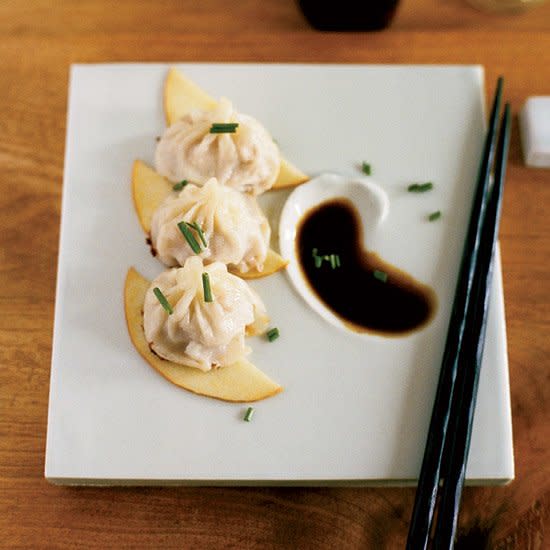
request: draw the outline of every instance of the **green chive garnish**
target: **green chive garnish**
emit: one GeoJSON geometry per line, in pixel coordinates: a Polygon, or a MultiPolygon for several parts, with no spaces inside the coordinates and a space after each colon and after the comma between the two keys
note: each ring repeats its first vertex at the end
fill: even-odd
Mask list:
{"type": "Polygon", "coordinates": [[[375,270],[373,273],[374,278],[384,283],[386,283],[387,282],[388,276],[386,272],[378,270],[375,270]]]}
{"type": "Polygon", "coordinates": [[[173,309],[164,295],[161,290],[157,287],[156,286],[153,290],[154,294],[160,303],[163,308],[167,311],[167,313],[171,315],[173,313],[173,309]]]}
{"type": "Polygon", "coordinates": [[[341,266],[340,258],[338,254],[322,255],[324,256],[318,255],[318,249],[313,247],[312,252],[312,256],[314,260],[314,264],[316,268],[320,268],[324,260],[330,263],[332,269],[334,269],[341,266]]]}
{"type": "Polygon", "coordinates": [[[215,122],[211,124],[213,128],[219,128],[234,127],[238,127],[239,123],[237,122],[215,122]]]}
{"type": "Polygon", "coordinates": [[[432,182],[427,182],[425,183],[414,183],[408,186],[408,191],[411,192],[422,193],[430,190],[434,187],[432,182]]]}
{"type": "Polygon", "coordinates": [[[249,422],[250,422],[254,413],[254,408],[252,407],[248,407],[243,418],[244,421],[249,422]]]}
{"type": "Polygon", "coordinates": [[[323,259],[322,257],[318,255],[318,250],[317,248],[313,248],[312,251],[312,256],[314,259],[314,264],[316,268],[320,268],[322,264],[323,259]]]}
{"type": "Polygon", "coordinates": [[[213,300],[210,283],[209,276],[208,272],[203,272],[202,276],[204,299],[205,302],[213,302],[213,300]]]}
{"type": "Polygon", "coordinates": [[[371,175],[371,165],[363,161],[361,169],[363,173],[367,175],[371,175]]]}
{"type": "Polygon", "coordinates": [[[185,187],[189,182],[187,180],[183,180],[179,182],[174,184],[172,189],[175,191],[179,191],[185,187]]]}
{"type": "Polygon", "coordinates": [[[434,221],[440,218],[442,214],[441,215],[441,211],[436,211],[432,213],[431,213],[428,218],[429,222],[434,221]]]}
{"type": "Polygon", "coordinates": [[[190,230],[186,222],[182,221],[177,224],[178,227],[183,235],[187,241],[189,245],[195,254],[199,254],[201,252],[201,248],[195,237],[190,230]]]}
{"type": "Polygon", "coordinates": [[[266,335],[269,341],[272,342],[278,338],[280,336],[279,329],[275,327],[267,331],[266,335]]]}
{"type": "Polygon", "coordinates": [[[197,222],[193,222],[191,223],[187,223],[187,225],[193,228],[197,233],[205,249],[209,246],[205,238],[204,232],[197,222]]]}
{"type": "Polygon", "coordinates": [[[210,129],[210,133],[216,134],[217,133],[235,133],[239,123],[213,123],[210,129]]]}

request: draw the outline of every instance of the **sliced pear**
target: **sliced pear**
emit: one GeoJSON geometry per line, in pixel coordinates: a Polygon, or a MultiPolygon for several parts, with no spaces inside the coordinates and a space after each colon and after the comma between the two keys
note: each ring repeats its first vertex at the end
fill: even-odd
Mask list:
{"type": "MultiPolygon", "coordinates": [[[[151,220],[154,212],[172,191],[172,185],[167,179],[160,175],[141,160],[134,161],[132,176],[132,192],[135,208],[140,224],[145,232],[149,235],[151,228],[151,220]]],[[[252,279],[264,277],[272,274],[286,267],[289,262],[282,258],[279,254],[269,248],[262,272],[255,269],[243,274],[236,270],[230,270],[234,273],[245,279],[252,279]]]]}
{"type": "MultiPolygon", "coordinates": [[[[170,68],[165,83],[163,100],[166,122],[168,126],[170,125],[193,109],[212,110],[218,103],[196,84],[174,68],[170,68]]],[[[282,158],[280,170],[277,179],[271,189],[276,189],[295,186],[308,180],[308,176],[289,162],[282,158]]]]}
{"type": "Polygon", "coordinates": [[[231,402],[252,402],[267,398],[281,392],[283,388],[274,382],[245,358],[230,366],[204,372],[196,368],[184,366],[162,359],[151,351],[144,335],[142,313],[145,294],[150,285],[149,281],[138,273],[134,268],[130,268],[126,276],[124,295],[126,321],[130,337],[137,351],[147,362],[152,367],[170,382],[189,391],[197,394],[231,402]]]}
{"type": "Polygon", "coordinates": [[[160,175],[142,161],[136,160],[133,165],[132,176],[132,192],[135,209],[140,223],[144,231],[149,235],[151,228],[151,221],[154,212],[172,191],[172,185],[167,179],[160,175]]]}
{"type": "Polygon", "coordinates": [[[265,277],[285,268],[289,262],[272,249],[268,249],[267,255],[264,264],[263,269],[261,272],[256,269],[252,269],[245,273],[241,273],[240,271],[229,268],[229,271],[244,279],[255,279],[265,277]]]}
{"type": "Polygon", "coordinates": [[[282,158],[281,161],[279,173],[275,182],[271,189],[281,189],[296,186],[309,180],[309,177],[286,159],[282,158]]]}
{"type": "Polygon", "coordinates": [[[165,82],[163,99],[166,124],[169,126],[190,111],[195,109],[208,110],[213,110],[216,106],[217,102],[192,81],[188,79],[180,72],[174,68],[170,68],[165,82]]]}

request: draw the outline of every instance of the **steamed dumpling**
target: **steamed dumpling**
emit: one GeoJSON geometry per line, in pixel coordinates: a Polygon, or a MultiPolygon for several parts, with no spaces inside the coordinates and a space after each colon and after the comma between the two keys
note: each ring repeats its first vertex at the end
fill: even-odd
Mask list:
{"type": "Polygon", "coordinates": [[[161,357],[177,363],[207,371],[214,367],[228,366],[249,353],[250,349],[245,344],[245,332],[260,333],[266,329],[268,320],[263,302],[244,280],[228,272],[225,265],[218,262],[205,266],[199,256],[189,257],[183,267],[169,270],[158,276],[152,283],[145,296],[144,309],[144,332],[151,349],[161,357]],[[202,275],[208,272],[213,302],[205,302],[202,275]],[[173,309],[173,313],[169,314],[160,303],[153,291],[155,287],[159,288],[173,309]]]}
{"type": "Polygon", "coordinates": [[[280,166],[280,154],[277,146],[264,127],[253,117],[236,112],[228,100],[222,98],[213,111],[193,110],[166,129],[157,146],[155,157],[156,171],[174,182],[186,180],[202,185],[209,177],[216,177],[220,183],[250,194],[257,195],[271,188],[277,178],[280,166]],[[235,133],[209,133],[213,123],[230,123],[239,123],[235,133]]]}
{"type": "MultiPolygon", "coordinates": [[[[217,261],[236,267],[242,274],[254,268],[261,272],[268,250],[271,230],[268,222],[258,205],[255,198],[238,192],[231,188],[219,184],[213,177],[202,188],[192,184],[186,185],[178,195],[168,197],[153,215],[151,226],[151,242],[160,260],[168,266],[183,265],[190,256],[195,254],[182,234],[177,224],[182,221],[191,223],[196,222],[203,231],[208,247],[201,246],[200,256],[207,262],[217,261]]],[[[195,230],[191,230],[200,244],[199,236],[195,230]]]]}

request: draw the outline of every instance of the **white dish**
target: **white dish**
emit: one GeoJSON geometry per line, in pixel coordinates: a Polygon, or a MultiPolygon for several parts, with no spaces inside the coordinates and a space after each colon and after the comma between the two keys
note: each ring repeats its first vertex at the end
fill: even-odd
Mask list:
{"type": "Polygon", "coordinates": [[[388,214],[390,206],[388,197],[381,186],[375,183],[371,178],[361,177],[345,177],[338,174],[327,173],[313,178],[306,183],[297,187],[287,198],[281,213],[279,231],[279,245],[282,256],[290,261],[286,272],[297,291],[313,310],[333,325],[349,333],[349,330],[341,320],[327,308],[310,288],[304,277],[300,266],[295,244],[297,227],[307,212],[322,203],[332,199],[343,198],[348,200],[357,208],[362,220],[363,244],[368,249],[376,249],[377,231],[384,231],[381,227],[388,214]]]}
{"type": "MultiPolygon", "coordinates": [[[[225,403],[187,393],[163,379],[134,351],[125,326],[122,298],[125,273],[131,265],[152,279],[163,267],[151,256],[133,210],[129,181],[133,159],[152,161],[156,137],[163,131],[161,92],[168,65],[151,64],[74,65],[71,77],[45,472],[48,479],[58,483],[318,483],[411,484],[418,474],[432,405],[483,136],[483,70],[478,67],[234,64],[187,64],[179,67],[214,97],[230,97],[238,110],[256,116],[272,133],[287,158],[309,174],[331,171],[360,177],[359,164],[366,160],[390,197],[390,210],[374,245],[382,257],[435,289],[440,304],[432,322],[425,329],[402,338],[350,334],[326,322],[300,297],[284,272],[253,282],[282,336],[272,344],[258,337],[251,341],[253,362],[285,388],[284,393],[256,404],[252,423],[241,421],[246,406],[225,403]],[[409,182],[434,180],[435,190],[422,196],[405,192],[409,182]],[[427,214],[440,209],[444,216],[434,224],[426,221],[427,214]]],[[[514,476],[502,285],[498,260],[467,477],[471,483],[504,483],[514,476]]],[[[264,194],[261,200],[277,236],[279,215],[289,191],[264,194]]]]}

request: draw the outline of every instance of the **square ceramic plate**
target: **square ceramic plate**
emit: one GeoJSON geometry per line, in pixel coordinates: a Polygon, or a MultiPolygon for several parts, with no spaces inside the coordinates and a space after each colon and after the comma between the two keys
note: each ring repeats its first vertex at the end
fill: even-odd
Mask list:
{"type": "MultiPolygon", "coordinates": [[[[55,483],[227,483],[328,484],[332,483],[413,484],[419,471],[445,337],[484,131],[483,71],[481,67],[239,64],[186,64],[178,67],[214,97],[229,97],[240,111],[256,116],[275,137],[284,155],[308,174],[332,171],[358,176],[361,161],[369,161],[375,177],[390,196],[390,211],[375,249],[385,259],[436,289],[439,305],[435,318],[424,330],[402,338],[359,335],[336,329],[312,310],[296,292],[284,272],[254,283],[282,336],[274,343],[252,338],[252,361],[285,388],[281,394],[258,403],[252,423],[241,421],[246,405],[231,404],[193,395],[167,382],[144,362],[130,343],[123,313],[123,282],[130,265],[152,279],[163,268],[150,254],[133,209],[130,187],[131,165],[137,157],[151,164],[157,136],[163,132],[162,89],[168,66],[159,64],[74,65],[71,71],[65,169],[45,473],[55,483]],[[420,195],[405,192],[409,182],[435,181],[434,191],[420,195]],[[427,213],[440,209],[444,216],[434,224],[426,221],[427,213]]],[[[471,483],[502,483],[513,478],[511,421],[500,261],[494,282],[486,346],[467,477],[471,483]]],[[[268,192],[261,200],[277,235],[278,216],[289,192],[268,192]]]]}

